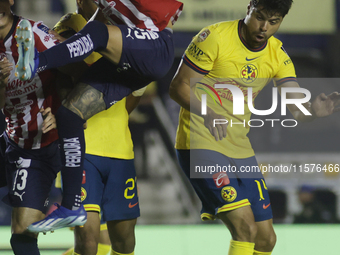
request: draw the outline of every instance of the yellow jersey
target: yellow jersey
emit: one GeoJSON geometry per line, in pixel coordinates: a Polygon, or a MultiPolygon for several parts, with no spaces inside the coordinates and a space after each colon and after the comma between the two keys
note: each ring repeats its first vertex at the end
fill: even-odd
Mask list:
{"type": "Polygon", "coordinates": [[[192,88],[197,98],[201,100],[202,94],[210,93],[214,100],[207,96],[207,105],[218,114],[224,116],[229,123],[227,129],[227,137],[217,142],[204,125],[204,119],[200,116],[181,108],[175,145],[176,149],[204,149],[216,151],[232,158],[247,158],[255,155],[247,135],[250,128],[248,122],[252,116],[248,106],[248,92],[252,89],[250,97],[253,104],[256,96],[272,79],[277,86],[289,80],[296,80],[295,70],[292,61],[284,50],[280,41],[272,36],[265,44],[258,48],[252,50],[241,37],[241,27],[244,20],[236,20],[213,24],[203,29],[195,36],[185,52],[183,62],[197,72],[206,75],[192,88]],[[234,114],[233,103],[235,95],[228,88],[218,89],[213,86],[218,83],[234,85],[243,94],[244,102],[244,115],[234,114]]]}

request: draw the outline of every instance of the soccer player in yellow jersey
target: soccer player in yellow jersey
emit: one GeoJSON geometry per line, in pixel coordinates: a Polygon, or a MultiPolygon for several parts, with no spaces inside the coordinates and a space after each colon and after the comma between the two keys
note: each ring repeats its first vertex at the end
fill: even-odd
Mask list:
{"type": "MultiPolygon", "coordinates": [[[[267,188],[261,172],[249,173],[241,171],[245,169],[258,169],[258,165],[251,145],[247,136],[250,126],[249,122],[254,99],[261,90],[272,80],[280,93],[287,89],[291,91],[299,89],[293,64],[279,40],[273,37],[291,6],[293,0],[251,0],[248,6],[245,19],[218,23],[205,28],[195,36],[185,52],[183,59],[170,87],[170,96],[182,106],[180,113],[175,146],[180,164],[202,202],[201,220],[221,219],[230,231],[232,238],[229,249],[229,255],[271,254],[276,242],[276,237],[272,224],[272,213],[267,188]],[[209,100],[211,96],[216,102],[209,100]]],[[[328,96],[321,94],[310,104],[306,99],[303,105],[288,104],[288,108],[297,121],[310,121],[317,117],[327,116],[338,110],[339,94],[335,92],[328,96]],[[300,109],[308,110],[310,115],[300,109]]],[[[288,99],[302,101],[306,95],[296,92],[287,94],[288,99]]]]}
{"type": "MultiPolygon", "coordinates": [[[[134,230],[137,219],[140,215],[136,178],[133,147],[128,122],[129,114],[136,106],[145,89],[134,91],[135,92],[115,104],[107,110],[99,113],[89,119],[85,130],[86,152],[82,188],[82,202],[87,213],[87,221],[83,228],[75,228],[75,248],[72,254],[96,254],[105,255],[111,250],[111,255],[118,255],[123,254],[130,255],[134,254],[135,239],[134,230]],[[104,244],[98,245],[100,236],[103,232],[100,228],[100,213],[102,213],[103,220],[107,222],[107,228],[112,247],[104,244]]],[[[93,8],[83,8],[83,1],[77,0],[78,8],[78,13],[66,14],[53,29],[65,38],[80,30],[86,23],[86,19],[91,18],[93,8]]],[[[93,53],[84,61],[90,65],[102,56],[97,53],[93,53]]]]}

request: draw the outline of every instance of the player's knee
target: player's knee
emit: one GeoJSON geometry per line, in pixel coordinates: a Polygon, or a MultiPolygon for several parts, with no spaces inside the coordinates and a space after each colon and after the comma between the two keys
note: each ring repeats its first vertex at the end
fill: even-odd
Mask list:
{"type": "Polygon", "coordinates": [[[229,230],[231,230],[231,234],[233,238],[233,240],[247,242],[254,242],[257,234],[257,227],[255,223],[255,222],[248,221],[247,219],[240,219],[237,223],[232,226],[234,227],[229,230]]]}
{"type": "Polygon", "coordinates": [[[268,251],[269,252],[273,250],[277,240],[275,232],[273,231],[264,237],[257,240],[256,241],[255,249],[266,251],[268,251]]]}
{"type": "Polygon", "coordinates": [[[133,252],[135,248],[135,243],[133,239],[133,242],[128,242],[130,241],[126,240],[122,242],[114,241],[112,243],[112,249],[117,252],[121,253],[125,254],[124,253],[128,254],[133,252]]]}
{"type": "Polygon", "coordinates": [[[273,232],[268,239],[267,244],[267,246],[270,250],[274,250],[273,249],[276,243],[277,239],[275,232],[273,232]]]}
{"type": "Polygon", "coordinates": [[[75,250],[77,253],[84,254],[96,254],[99,241],[99,232],[94,231],[90,228],[87,228],[86,226],[89,222],[89,221],[85,224],[84,228],[76,227],[74,232],[75,236],[75,250]]]}
{"type": "Polygon", "coordinates": [[[239,237],[243,239],[238,241],[243,241],[252,242],[255,240],[257,233],[257,227],[255,223],[245,221],[239,228],[237,232],[237,234],[239,237]]]}
{"type": "Polygon", "coordinates": [[[79,242],[77,242],[75,247],[75,251],[80,254],[95,254],[97,253],[98,243],[96,240],[92,239],[84,239],[79,242]]]}
{"type": "Polygon", "coordinates": [[[115,231],[110,233],[110,237],[112,245],[113,250],[117,252],[124,253],[130,253],[134,251],[135,245],[135,240],[134,227],[130,226],[126,226],[126,228],[124,229],[119,229],[122,231],[115,231]]]}
{"type": "Polygon", "coordinates": [[[110,242],[112,242],[112,246],[115,251],[123,253],[132,253],[130,252],[134,251],[135,245],[135,237],[133,233],[128,234],[126,233],[123,235],[116,235],[117,238],[115,238],[110,242]]]}

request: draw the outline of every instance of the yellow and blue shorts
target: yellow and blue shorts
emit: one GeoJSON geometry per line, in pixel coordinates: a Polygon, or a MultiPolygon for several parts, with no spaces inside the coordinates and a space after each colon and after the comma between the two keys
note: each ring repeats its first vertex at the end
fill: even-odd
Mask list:
{"type": "Polygon", "coordinates": [[[140,212],[137,188],[137,181],[135,168],[133,159],[128,160],[104,157],[86,154],[84,164],[84,168],[82,188],[82,195],[81,199],[86,211],[96,211],[102,214],[102,219],[105,221],[133,219],[140,216],[140,212]]]}
{"type": "Polygon", "coordinates": [[[265,181],[261,172],[244,172],[248,169],[255,169],[258,164],[254,156],[249,158],[239,159],[230,158],[218,152],[209,150],[197,149],[193,150],[177,150],[177,154],[179,162],[184,172],[189,179],[195,191],[199,197],[202,203],[201,220],[211,220],[215,219],[217,214],[237,209],[246,206],[250,206],[254,215],[255,221],[264,221],[272,218],[272,213],[268,191],[265,181]],[[214,169],[215,172],[209,173],[205,172],[197,176],[197,170],[204,171],[208,169],[214,169]],[[195,178],[193,178],[193,171],[196,171],[195,178]],[[220,169],[225,169],[225,172],[220,169]]]}

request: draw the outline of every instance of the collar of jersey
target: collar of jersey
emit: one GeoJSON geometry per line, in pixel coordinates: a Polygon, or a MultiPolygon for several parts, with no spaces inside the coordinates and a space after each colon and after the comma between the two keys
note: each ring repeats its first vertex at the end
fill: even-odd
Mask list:
{"type": "Polygon", "coordinates": [[[241,32],[242,24],[244,23],[244,19],[240,20],[239,19],[238,28],[238,34],[241,41],[247,49],[251,51],[256,52],[263,50],[266,46],[267,45],[267,41],[262,45],[256,48],[252,48],[248,46],[246,42],[242,37],[241,32]]]}

